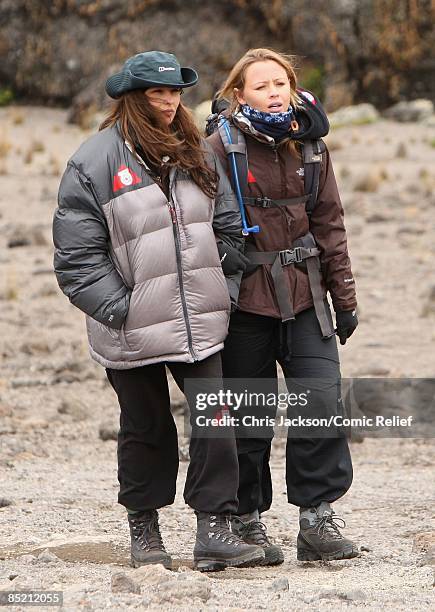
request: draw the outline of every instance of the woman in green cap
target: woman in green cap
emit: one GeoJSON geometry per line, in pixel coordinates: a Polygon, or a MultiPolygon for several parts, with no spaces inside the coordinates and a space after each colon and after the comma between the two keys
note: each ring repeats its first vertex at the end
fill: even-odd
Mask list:
{"type": "MultiPolygon", "coordinates": [[[[137,54],[126,61],[121,71],[107,79],[106,92],[116,101],[98,133],[85,142],[69,161],[59,189],[59,204],[54,217],[55,269],[60,287],[73,304],[85,312],[91,357],[106,368],[107,376],[118,397],[121,412],[118,451],[119,502],[127,508],[131,535],[131,552],[133,566],[158,563],[170,568],[172,559],[166,551],[160,535],[157,510],[174,502],[178,463],[177,431],[171,413],[165,365],[170,369],[179,388],[185,390],[185,379],[222,378],[220,351],[227,333],[231,303],[236,303],[243,260],[240,214],[228,181],[214,153],[201,138],[189,111],[180,101],[183,88],[193,86],[199,77],[193,68],[182,68],[173,54],[153,51],[137,54]]],[[[198,525],[194,556],[196,567],[203,571],[255,564],[265,558],[262,548],[247,544],[230,532],[228,516],[237,510],[238,467],[234,433],[228,427],[226,437],[202,437],[191,414],[193,431],[184,497],[197,515],[198,525]]]]}

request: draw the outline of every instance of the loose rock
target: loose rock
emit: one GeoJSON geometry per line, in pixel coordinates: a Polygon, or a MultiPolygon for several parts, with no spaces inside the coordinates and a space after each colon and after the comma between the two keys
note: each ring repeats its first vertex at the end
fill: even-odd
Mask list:
{"type": "Polygon", "coordinates": [[[37,560],[46,563],[56,563],[60,562],[60,559],[53,553],[48,550],[50,549],[46,549],[38,555],[37,560]]]}
{"type": "Polygon", "coordinates": [[[423,557],[420,563],[421,566],[428,565],[434,566],[435,564],[435,545],[431,545],[423,557]]]}
{"type": "Polygon", "coordinates": [[[123,572],[117,572],[112,575],[111,580],[111,591],[114,593],[133,593],[140,594],[140,585],[134,580],[129,576],[123,572]]]}
{"type": "Polygon", "coordinates": [[[114,427],[101,426],[99,429],[99,438],[104,441],[113,440],[117,441],[118,435],[118,429],[114,427]]]}
{"type": "Polygon", "coordinates": [[[433,315],[435,315],[435,285],[430,289],[428,297],[426,298],[426,302],[423,307],[421,315],[423,317],[427,317],[433,315]]]}
{"type": "Polygon", "coordinates": [[[58,413],[64,415],[68,415],[72,417],[72,420],[76,422],[86,420],[89,416],[89,411],[87,407],[83,402],[76,398],[70,397],[62,400],[61,404],[58,408],[58,413]]]}
{"type": "Polygon", "coordinates": [[[168,580],[168,578],[172,577],[170,570],[165,569],[162,565],[158,564],[155,565],[143,566],[139,568],[135,569],[134,574],[135,581],[139,583],[142,586],[151,586],[159,584],[168,580]]]}
{"type": "Polygon", "coordinates": [[[289,581],[287,577],[281,577],[273,580],[273,581],[269,586],[269,590],[275,592],[288,591],[289,589],[289,581]]]}
{"type": "Polygon", "coordinates": [[[414,539],[413,546],[413,552],[425,552],[429,550],[433,546],[435,546],[435,531],[430,531],[428,532],[422,532],[416,535],[414,539]]]}

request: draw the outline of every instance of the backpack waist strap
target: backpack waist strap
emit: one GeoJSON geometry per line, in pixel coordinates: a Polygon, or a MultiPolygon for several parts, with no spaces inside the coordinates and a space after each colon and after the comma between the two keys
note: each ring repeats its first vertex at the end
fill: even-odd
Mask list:
{"type": "Polygon", "coordinates": [[[320,326],[323,338],[329,338],[335,333],[329,319],[323,295],[319,256],[320,252],[312,235],[310,232],[296,241],[292,248],[279,251],[258,251],[250,248],[245,254],[250,263],[260,265],[271,264],[271,274],[282,322],[295,319],[292,296],[288,289],[283,269],[286,266],[305,262],[316,315],[320,326]]]}

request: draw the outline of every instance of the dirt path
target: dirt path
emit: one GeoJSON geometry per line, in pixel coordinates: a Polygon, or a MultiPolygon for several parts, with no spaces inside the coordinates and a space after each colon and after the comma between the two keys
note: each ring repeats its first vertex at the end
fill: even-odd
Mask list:
{"type": "MultiPolygon", "coordinates": [[[[161,512],[162,531],[181,571],[171,573],[158,569],[133,571],[128,566],[128,536],[124,510],[116,504],[116,441],[101,439],[101,428],[113,434],[118,416],[115,398],[100,368],[88,358],[83,318],[59,292],[52,273],[50,228],[61,168],[86,135],[77,128],[65,124],[65,112],[38,108],[0,110],[0,360],[0,590],[49,589],[63,591],[66,610],[122,609],[127,608],[234,610],[254,609],[335,610],[350,606],[376,610],[434,609],[434,440],[367,439],[361,444],[352,444],[355,476],[352,489],[334,508],[347,522],[346,534],[368,549],[353,561],[301,564],[296,561],[297,510],[286,503],[284,477],[284,444],[279,438],[273,449],[274,506],[263,518],[284,549],[287,561],[280,568],[232,570],[206,577],[189,570],[194,534],[194,515],[184,504],[181,493],[187,463],[181,463],[177,502],[161,512]]],[[[435,135],[425,127],[384,123],[338,130],[329,138],[346,213],[350,247],[359,294],[361,326],[342,352],[342,369],[344,376],[434,377],[434,298],[429,297],[433,286],[435,151],[429,144],[435,135]],[[373,180],[374,191],[354,191],[361,178],[365,184],[373,180]]]]}

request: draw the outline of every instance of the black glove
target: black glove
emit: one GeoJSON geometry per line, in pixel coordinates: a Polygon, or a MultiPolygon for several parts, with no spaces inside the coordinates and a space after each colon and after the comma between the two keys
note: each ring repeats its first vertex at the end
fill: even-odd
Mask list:
{"type": "Polygon", "coordinates": [[[356,328],[358,324],[358,319],[355,310],[349,311],[340,311],[336,311],[336,316],[337,334],[340,340],[340,345],[345,345],[348,338],[352,335],[356,328]]]}
{"type": "Polygon", "coordinates": [[[217,246],[222,268],[225,276],[231,276],[236,274],[241,271],[244,271],[248,262],[248,258],[239,250],[223,242],[217,242],[217,246]]]}

